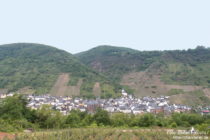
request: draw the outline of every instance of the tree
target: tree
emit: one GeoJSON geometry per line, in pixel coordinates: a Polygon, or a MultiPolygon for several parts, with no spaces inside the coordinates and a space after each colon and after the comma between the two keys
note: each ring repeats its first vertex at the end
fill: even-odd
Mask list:
{"type": "Polygon", "coordinates": [[[87,114],[83,117],[85,118],[82,120],[82,126],[90,126],[92,124],[93,120],[93,118],[91,114],[87,114]]]}
{"type": "Polygon", "coordinates": [[[33,128],[36,126],[32,123],[34,123],[37,117],[36,116],[36,112],[29,109],[26,105],[27,105],[27,101],[23,96],[19,95],[14,95],[14,96],[3,99],[0,104],[0,126],[3,127],[0,131],[4,131],[8,132],[13,131],[20,131],[27,128],[33,128]]]}
{"type": "Polygon", "coordinates": [[[78,111],[74,110],[73,111],[72,110],[66,119],[66,124],[70,126],[71,127],[79,127],[81,121],[80,116],[78,111]]]}
{"type": "Polygon", "coordinates": [[[123,113],[116,113],[118,114],[113,114],[111,120],[113,126],[115,127],[124,126],[128,126],[130,119],[129,121],[129,116],[127,114],[123,113]]]}
{"type": "Polygon", "coordinates": [[[182,126],[187,127],[193,125],[200,124],[204,122],[204,118],[200,115],[198,114],[194,114],[180,113],[182,114],[178,113],[173,113],[171,117],[174,122],[179,126],[182,126]]]}
{"type": "Polygon", "coordinates": [[[139,122],[139,126],[145,127],[149,127],[150,126],[155,125],[155,120],[156,120],[154,116],[154,115],[147,113],[149,114],[145,114],[141,116],[140,117],[139,122]]]}
{"type": "Polygon", "coordinates": [[[5,98],[1,103],[0,106],[0,117],[4,119],[9,119],[13,120],[22,119],[31,119],[29,118],[33,116],[32,113],[31,115],[32,111],[30,111],[30,109],[26,107],[27,103],[27,101],[23,96],[19,95],[13,95],[15,96],[5,98]]]}
{"type": "Polygon", "coordinates": [[[51,106],[47,105],[43,105],[37,112],[37,118],[36,123],[38,123],[41,128],[62,128],[64,125],[64,116],[62,116],[62,115],[59,111],[53,110],[52,111],[51,106]]]}
{"type": "Polygon", "coordinates": [[[96,111],[96,112],[93,117],[93,118],[96,122],[98,126],[103,125],[110,125],[111,122],[110,119],[109,115],[107,111],[103,110],[100,108],[99,107],[96,111]]]}

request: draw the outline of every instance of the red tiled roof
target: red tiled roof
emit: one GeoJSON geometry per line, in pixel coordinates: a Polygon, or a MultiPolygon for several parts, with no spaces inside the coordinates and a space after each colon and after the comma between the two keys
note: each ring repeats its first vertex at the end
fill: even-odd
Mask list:
{"type": "Polygon", "coordinates": [[[210,111],[208,110],[204,110],[201,112],[206,113],[210,113],[210,111]]]}

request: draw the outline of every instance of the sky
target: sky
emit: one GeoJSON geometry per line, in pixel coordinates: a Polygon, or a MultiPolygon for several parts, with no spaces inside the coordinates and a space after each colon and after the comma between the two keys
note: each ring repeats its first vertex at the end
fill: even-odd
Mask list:
{"type": "Polygon", "coordinates": [[[39,43],[53,46],[67,51],[71,53],[76,53],[90,49],[99,45],[110,45],[133,48],[139,50],[169,50],[195,48],[197,45],[210,46],[210,0],[0,0],[0,44],[16,43],[20,42],[35,43],[39,43]]]}

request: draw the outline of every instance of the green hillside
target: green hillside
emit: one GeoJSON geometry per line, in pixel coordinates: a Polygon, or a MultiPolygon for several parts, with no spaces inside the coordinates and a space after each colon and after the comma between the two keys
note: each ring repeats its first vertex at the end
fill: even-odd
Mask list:
{"type": "Polygon", "coordinates": [[[163,60],[165,60],[165,65],[163,66],[164,72],[162,75],[162,80],[166,82],[167,83],[173,84],[190,85],[198,85],[210,87],[210,48],[198,47],[196,49],[192,49],[185,51],[171,51],[165,52],[165,53],[162,57],[163,60]]]}
{"type": "Polygon", "coordinates": [[[120,80],[122,75],[128,72],[133,71],[142,71],[146,69],[153,63],[159,59],[162,53],[163,52],[153,51],[148,52],[146,51],[142,52],[135,50],[127,48],[110,46],[99,46],[88,51],[77,54],[76,55],[83,63],[96,70],[96,71],[104,73],[105,75],[109,77],[113,80],[119,81],[120,80]]]}
{"type": "Polygon", "coordinates": [[[174,99],[180,98],[186,96],[190,93],[199,90],[204,93],[201,95],[210,97],[210,49],[200,46],[195,49],[168,51],[140,51],[127,48],[110,46],[99,46],[88,51],[73,55],[69,53],[50,46],[38,44],[24,43],[15,43],[17,44],[0,45],[0,92],[8,90],[8,92],[15,91],[19,91],[23,89],[28,89],[39,94],[49,93],[55,95],[83,96],[88,97],[100,96],[105,98],[118,96],[118,94],[122,86],[130,93],[134,92],[137,95],[145,96],[148,95],[152,96],[169,95],[171,90],[182,91],[184,92],[173,96],[174,99]]]}
{"type": "Polygon", "coordinates": [[[126,48],[110,46],[99,46],[88,51],[77,54],[76,55],[80,60],[82,62],[89,67],[103,74],[116,82],[127,86],[133,90],[136,96],[150,96],[171,95],[171,91],[183,91],[183,92],[172,96],[171,101],[173,103],[192,105],[197,103],[202,104],[210,104],[210,49],[199,45],[196,49],[183,50],[165,51],[139,51],[126,48]],[[199,90],[202,94],[199,95],[199,98],[195,93],[199,90]]]}
{"type": "Polygon", "coordinates": [[[170,84],[193,85],[197,85],[210,86],[210,49],[200,46],[195,49],[184,50],[166,51],[139,51],[126,48],[109,46],[99,46],[88,51],[77,54],[76,55],[83,63],[96,70],[103,73],[107,76],[120,80],[124,74],[131,72],[146,71],[152,74],[160,74],[163,81],[170,84]]]}
{"type": "Polygon", "coordinates": [[[16,44],[1,45],[0,48],[0,89],[6,89],[9,91],[16,91],[22,88],[28,87],[32,89],[37,93],[41,94],[42,93],[47,93],[50,91],[59,75],[63,73],[69,73],[70,77],[69,85],[76,85],[80,78],[83,81],[80,90],[80,95],[91,96],[94,83],[99,81],[103,85],[110,85],[109,81],[103,76],[87,67],[81,63],[71,54],[53,47],[39,44],[19,43],[16,44]]]}

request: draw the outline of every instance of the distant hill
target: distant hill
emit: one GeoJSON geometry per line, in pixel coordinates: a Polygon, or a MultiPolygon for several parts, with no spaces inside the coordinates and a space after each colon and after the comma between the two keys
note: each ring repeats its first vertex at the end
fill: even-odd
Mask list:
{"type": "Polygon", "coordinates": [[[115,97],[120,96],[120,89],[124,88],[127,92],[135,94],[137,96],[157,96],[164,95],[171,96],[171,103],[192,105],[205,104],[210,104],[210,49],[199,45],[196,49],[167,51],[140,51],[127,48],[103,45],[84,52],[73,55],[65,51],[47,45],[27,43],[17,43],[15,44],[0,45],[0,93],[10,92],[33,93],[41,94],[48,93],[53,95],[82,96],[90,98],[97,96],[104,98],[115,97]]]}
{"type": "Polygon", "coordinates": [[[49,46],[40,44],[22,43],[18,43],[14,44],[0,45],[0,91],[9,91],[7,92],[15,91],[15,92],[19,91],[32,92],[40,94],[43,93],[49,93],[57,95],[70,95],[81,96],[93,96],[93,89],[95,84],[100,83],[101,88],[103,89],[103,86],[110,86],[113,91],[111,91],[114,95],[115,89],[104,76],[92,70],[83,64],[79,61],[71,54],[62,50],[49,46]]]}
{"type": "Polygon", "coordinates": [[[209,68],[210,60],[210,48],[205,48],[201,46],[194,49],[185,50],[181,51],[182,50],[168,51],[139,51],[126,48],[109,46],[99,46],[88,51],[77,54],[76,55],[83,63],[94,69],[99,72],[101,72],[108,76],[118,78],[116,79],[121,79],[123,75],[129,72],[148,71],[152,72],[153,70],[157,74],[161,74],[163,81],[169,83],[173,83],[187,85],[199,85],[210,86],[210,72],[209,68]]]}
{"type": "MultiPolygon", "coordinates": [[[[75,55],[84,63],[84,64],[97,71],[102,73],[106,76],[124,85],[127,85],[135,90],[135,94],[138,96],[147,96],[172,95],[179,98],[185,97],[186,95],[193,96],[192,99],[198,99],[197,103],[208,103],[210,100],[206,97],[210,97],[210,49],[199,45],[196,49],[183,50],[165,51],[139,51],[126,48],[110,46],[100,46],[87,51],[75,55]],[[195,92],[200,94],[189,94],[189,92],[195,92]],[[201,94],[205,97],[200,97],[201,94]]],[[[177,99],[176,102],[181,103],[177,99]]]]}
{"type": "Polygon", "coordinates": [[[142,52],[135,50],[127,48],[110,46],[103,45],[105,46],[99,46],[88,51],[76,54],[76,55],[81,61],[82,62],[95,70],[103,73],[114,80],[120,80],[122,75],[128,72],[133,71],[141,71],[146,69],[161,56],[162,52],[155,51],[147,52],[142,52]]]}

